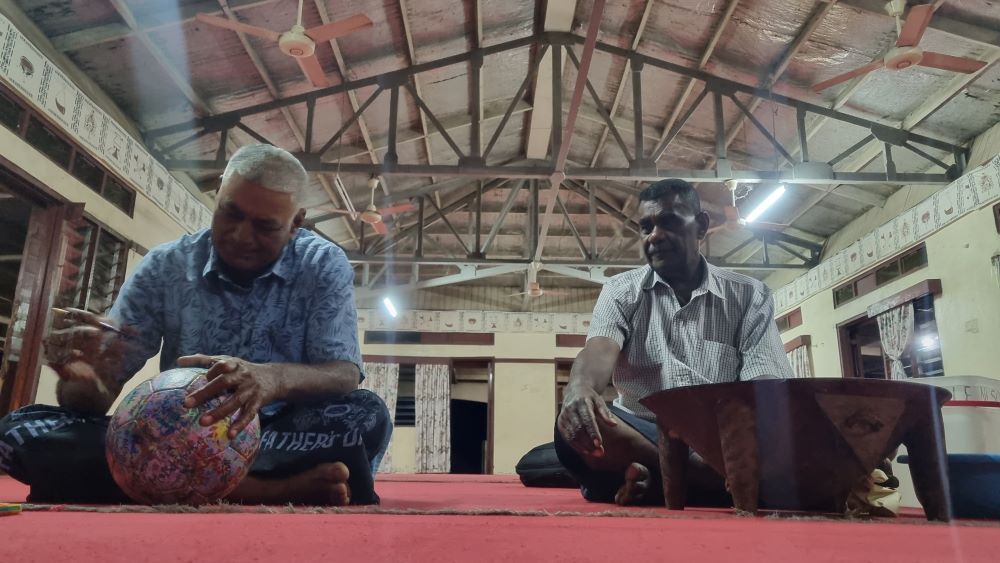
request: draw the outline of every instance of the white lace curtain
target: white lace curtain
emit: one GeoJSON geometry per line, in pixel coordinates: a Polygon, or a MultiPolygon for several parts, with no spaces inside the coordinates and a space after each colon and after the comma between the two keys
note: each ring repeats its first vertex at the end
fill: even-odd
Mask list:
{"type": "Polygon", "coordinates": [[[429,364],[417,364],[415,374],[416,455],[416,469],[418,473],[450,473],[450,396],[451,384],[450,369],[449,365],[429,364]]]}
{"type": "MultiPolygon", "coordinates": [[[[369,390],[379,396],[385,402],[391,418],[394,422],[398,394],[399,364],[371,363],[364,363],[365,379],[361,384],[361,388],[369,390]]],[[[386,473],[392,473],[391,450],[388,446],[379,467],[379,472],[386,473]]]]}
{"type": "Polygon", "coordinates": [[[890,372],[888,380],[906,380],[907,376],[901,358],[908,348],[913,335],[914,323],[914,312],[912,302],[908,302],[878,315],[877,319],[883,350],[890,360],[890,372]]]}
{"type": "Polygon", "coordinates": [[[812,368],[809,345],[801,345],[786,353],[794,374],[796,378],[811,378],[815,376],[812,368]]]}

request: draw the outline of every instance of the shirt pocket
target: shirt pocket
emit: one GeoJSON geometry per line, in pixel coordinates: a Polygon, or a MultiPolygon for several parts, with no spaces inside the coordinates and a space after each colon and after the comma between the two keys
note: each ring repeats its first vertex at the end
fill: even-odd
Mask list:
{"type": "Polygon", "coordinates": [[[662,340],[647,334],[645,340],[632,339],[626,342],[625,345],[628,362],[632,368],[647,369],[659,368],[665,363],[667,353],[662,340]]]}
{"type": "Polygon", "coordinates": [[[703,380],[698,383],[720,383],[738,381],[741,365],[741,359],[739,351],[735,348],[726,344],[709,340],[703,340],[700,347],[700,374],[703,380]]]}

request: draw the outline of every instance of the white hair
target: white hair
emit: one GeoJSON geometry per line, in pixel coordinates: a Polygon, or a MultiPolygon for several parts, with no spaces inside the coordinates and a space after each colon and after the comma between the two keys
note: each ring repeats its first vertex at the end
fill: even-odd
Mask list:
{"type": "Polygon", "coordinates": [[[296,202],[301,200],[308,185],[308,179],[306,171],[298,159],[286,150],[267,144],[257,144],[240,147],[230,158],[222,176],[223,186],[234,173],[243,179],[254,183],[273,191],[291,194],[296,202]]]}

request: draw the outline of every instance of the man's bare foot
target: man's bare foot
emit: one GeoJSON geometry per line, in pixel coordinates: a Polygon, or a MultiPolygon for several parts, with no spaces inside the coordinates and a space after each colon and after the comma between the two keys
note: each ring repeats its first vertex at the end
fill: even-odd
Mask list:
{"type": "Polygon", "coordinates": [[[622,506],[648,504],[655,501],[655,497],[662,487],[656,485],[647,467],[639,463],[631,463],[625,472],[625,482],[615,495],[615,503],[622,506]]]}
{"type": "Polygon", "coordinates": [[[319,465],[286,480],[288,502],[295,504],[309,504],[341,506],[350,504],[350,490],[347,483],[349,471],[345,464],[338,462],[319,465]]]}
{"type": "Polygon", "coordinates": [[[349,471],[345,464],[338,462],[322,464],[298,474],[283,479],[264,479],[253,477],[247,477],[228,498],[232,501],[251,504],[289,504],[343,506],[350,504],[350,489],[347,483],[349,471]]]}

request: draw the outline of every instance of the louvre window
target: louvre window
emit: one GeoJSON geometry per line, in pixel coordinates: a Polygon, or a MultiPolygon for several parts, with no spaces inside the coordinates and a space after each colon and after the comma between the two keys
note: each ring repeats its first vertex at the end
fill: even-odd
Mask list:
{"type": "Polygon", "coordinates": [[[394,421],[395,427],[415,427],[415,364],[400,364],[396,407],[394,421]]]}
{"type": "Polygon", "coordinates": [[[105,315],[112,305],[124,279],[127,245],[114,235],[85,219],[66,223],[63,232],[65,242],[59,293],[56,300],[56,306],[84,309],[100,315],[105,315]]]}

